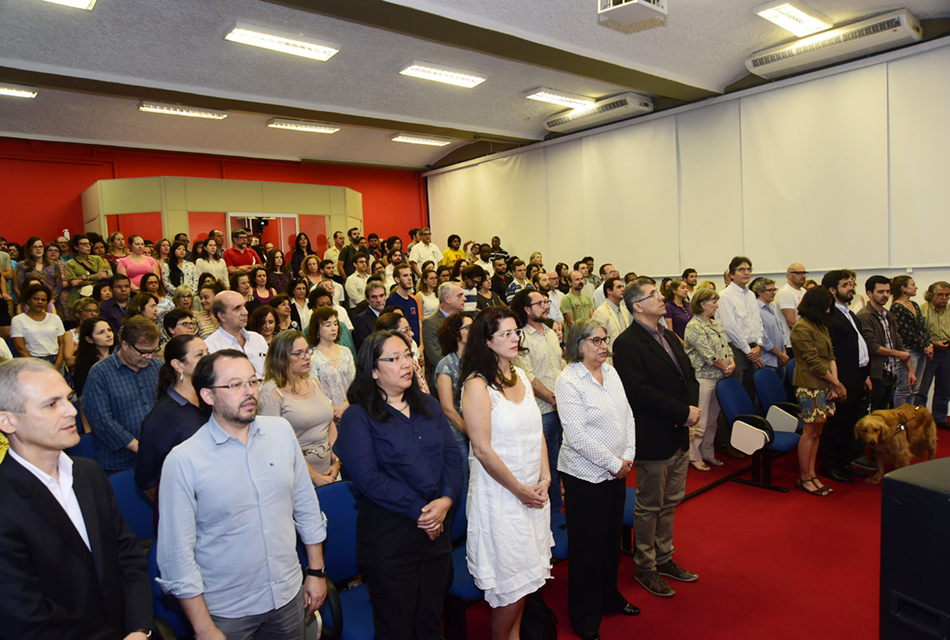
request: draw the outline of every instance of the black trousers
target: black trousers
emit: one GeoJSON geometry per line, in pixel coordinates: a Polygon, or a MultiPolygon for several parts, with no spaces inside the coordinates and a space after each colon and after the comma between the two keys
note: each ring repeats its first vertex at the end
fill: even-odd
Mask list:
{"type": "Polygon", "coordinates": [[[884,379],[872,379],[872,389],[870,393],[870,402],[872,411],[891,408],[896,384],[896,379],[893,375],[884,379]]]}
{"type": "Polygon", "coordinates": [[[410,519],[390,512],[364,499],[357,518],[357,563],[368,587],[372,605],[376,640],[439,640],[443,599],[447,588],[451,569],[451,544],[448,527],[434,542],[410,519]]]}
{"type": "Polygon", "coordinates": [[[847,388],[847,401],[843,403],[837,403],[835,415],[826,422],[819,442],[819,454],[822,459],[822,468],[826,469],[843,467],[860,455],[864,447],[863,443],[859,444],[854,435],[854,424],[867,414],[868,399],[865,385],[861,384],[853,389],[847,388]]]}
{"type": "Polygon", "coordinates": [[[616,479],[594,484],[563,473],[561,477],[565,491],[569,562],[568,587],[568,607],[572,627],[580,635],[598,632],[603,614],[619,611],[628,603],[617,587],[617,581],[626,486],[625,479],[616,479]]]}

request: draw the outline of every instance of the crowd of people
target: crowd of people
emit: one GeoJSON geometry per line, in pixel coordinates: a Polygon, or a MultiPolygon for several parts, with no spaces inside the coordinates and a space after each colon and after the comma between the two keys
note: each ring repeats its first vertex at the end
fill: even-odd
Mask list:
{"type": "MultiPolygon", "coordinates": [[[[139,236],[78,234],[47,244],[35,236],[21,246],[0,238],[0,333],[14,348],[1,350],[0,431],[11,448],[0,470],[0,496],[35,478],[51,489],[88,550],[101,543],[114,557],[115,584],[126,583],[129,599],[141,597],[142,571],[123,525],[92,542],[85,487],[105,475],[133,469],[135,481],[154,503],[161,588],[178,598],[199,637],[251,637],[265,627],[279,637],[299,637],[300,611],[313,612],[327,594],[321,544],[327,529],[314,488],[350,479],[361,497],[356,533],[358,567],[370,591],[377,638],[438,638],[442,600],[451,569],[450,521],[465,515],[468,568],[492,609],[492,638],[516,638],[526,599],[551,577],[551,511],[565,510],[571,543],[568,582],[570,624],[586,640],[597,638],[603,615],[640,613],[616,588],[627,474],[637,474],[634,518],[636,580],[652,595],[673,597],[670,579],[688,584],[699,576],[674,562],[673,522],[690,466],[701,473],[723,464],[720,456],[741,457],[720,427],[716,382],[734,376],[755,401],[754,372],[767,367],[795,390],[803,420],[797,489],[822,498],[834,492],[821,478],[851,483],[873,464],[850,431],[869,408],[926,403],[932,385],[934,419],[945,429],[950,398],[950,282],[934,282],[918,306],[913,278],[872,276],[856,300],[854,272],[831,270],[815,283],[801,264],[790,264],[784,285],[753,275],[751,259],[738,255],[730,261],[721,290],[689,268],[679,277],[658,280],[603,264],[595,271],[592,257],[546,269],[539,251],[524,260],[505,251],[498,236],[483,244],[451,235],[443,252],[432,242],[429,228],[410,230],[410,241],[337,231],[321,257],[304,233],[298,234],[289,255],[241,228],[232,231],[230,249],[219,229],[192,244],[186,234],[152,243],[139,236]],[[60,454],[90,431],[100,471],[60,454]],[[295,548],[298,536],[306,548],[309,565],[302,578],[295,548]],[[467,495],[464,515],[454,507],[467,495]]],[[[135,640],[149,632],[139,609],[63,597],[39,618],[20,600],[0,604],[0,617],[10,623],[65,625],[78,614],[135,640]]],[[[23,565],[0,564],[0,584],[32,579],[50,558],[30,560],[32,542],[8,532],[23,565]]],[[[40,599],[59,588],[43,575],[26,590],[40,599]]],[[[5,531],[38,535],[11,519],[5,531]]],[[[23,517],[5,507],[2,518],[23,517]]]]}

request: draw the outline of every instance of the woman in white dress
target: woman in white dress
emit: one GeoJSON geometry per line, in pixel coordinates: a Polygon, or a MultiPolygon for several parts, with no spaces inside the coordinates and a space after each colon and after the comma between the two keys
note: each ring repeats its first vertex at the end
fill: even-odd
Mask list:
{"type": "Polygon", "coordinates": [[[550,471],[539,411],[526,373],[510,364],[519,353],[521,332],[517,317],[508,308],[488,308],[479,313],[471,327],[460,374],[464,383],[462,407],[471,444],[469,495],[467,505],[467,556],[468,568],[492,609],[491,636],[494,640],[517,639],[526,596],[538,590],[550,576],[551,547],[554,543],[550,528],[550,471]]]}
{"type": "Polygon", "coordinates": [[[331,307],[322,307],[313,311],[308,338],[315,346],[310,362],[310,375],[317,379],[334,407],[333,412],[337,422],[349,406],[346,393],[356,374],[355,363],[350,350],[339,345],[340,333],[337,312],[331,307]]]}

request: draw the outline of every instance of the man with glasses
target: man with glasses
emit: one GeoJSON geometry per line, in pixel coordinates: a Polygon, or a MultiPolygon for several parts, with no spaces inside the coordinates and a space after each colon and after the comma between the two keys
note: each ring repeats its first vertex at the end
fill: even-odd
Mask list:
{"type": "Polygon", "coordinates": [[[160,362],[153,357],[159,352],[159,332],[155,324],[142,316],[135,316],[121,325],[120,344],[113,353],[93,365],[89,372],[82,396],[84,412],[91,427],[96,458],[107,474],[134,468],[142,422],[156,402],[160,362]]]}
{"type": "Polygon", "coordinates": [[[239,228],[232,230],[232,247],[223,252],[223,257],[224,261],[227,266],[229,276],[240,273],[249,274],[257,266],[261,265],[260,259],[257,253],[252,249],[248,248],[250,234],[247,229],[239,228]]]}
{"type": "Polygon", "coordinates": [[[756,370],[764,366],[761,361],[762,346],[764,339],[764,331],[755,296],[748,288],[752,273],[751,259],[743,256],[736,256],[730,262],[728,272],[732,282],[721,292],[717,317],[725,332],[734,356],[736,365],[732,377],[740,381],[750,397],[754,400],[756,396],[753,375],[756,370]]]}
{"type": "Polygon", "coordinates": [[[596,286],[592,298],[595,311],[607,300],[607,291],[605,285],[606,281],[611,278],[619,278],[619,272],[614,265],[608,263],[601,266],[599,270],[601,280],[600,284],[596,286]]]}
{"type": "Polygon", "coordinates": [[[444,356],[438,336],[438,331],[444,320],[452,314],[464,311],[465,299],[465,293],[457,282],[446,282],[439,286],[437,292],[439,303],[439,309],[422,322],[422,340],[425,365],[426,379],[430,389],[436,391],[433,395],[437,395],[437,389],[434,376],[435,368],[444,356]]]}
{"type": "Polygon", "coordinates": [[[554,329],[548,326],[550,302],[546,295],[533,289],[524,289],[513,297],[511,309],[519,316],[523,329],[521,344],[529,350],[519,354],[513,363],[524,370],[531,384],[535,399],[541,413],[542,424],[550,465],[552,489],[549,493],[552,509],[560,509],[563,505],[557,471],[557,461],[562,439],[562,430],[558,416],[554,389],[558,377],[566,365],[561,352],[560,341],[554,329]]]}
{"type": "Polygon", "coordinates": [[[482,268],[476,265],[471,265],[462,269],[460,274],[466,299],[464,307],[464,311],[471,313],[474,316],[477,311],[477,292],[483,281],[488,275],[482,268]]]}
{"type": "Polygon", "coordinates": [[[784,382],[786,375],[786,366],[789,359],[786,349],[790,336],[784,316],[779,313],[774,304],[774,300],[776,296],[776,282],[770,278],[760,277],[753,281],[750,288],[756,297],[760,316],[763,327],[763,338],[761,358],[762,365],[775,371],[781,381],[784,382]]]}
{"type": "Polygon", "coordinates": [[[350,309],[353,309],[365,300],[365,288],[369,277],[368,268],[368,257],[365,253],[359,252],[353,258],[351,263],[354,268],[348,275],[345,288],[350,309]]]}
{"type": "Polygon", "coordinates": [[[658,324],[665,314],[665,302],[651,279],[639,278],[626,286],[623,301],[634,322],[614,342],[614,362],[635,417],[637,490],[634,518],[636,580],[651,594],[669,598],[676,593],[661,575],[685,582],[695,581],[698,576],[675,563],[672,558],[674,510],[684,497],[688,465],[689,429],[699,421],[701,412],[698,406],[699,386],[690,362],[676,334],[658,324]]]}
{"type": "MultiPolygon", "coordinates": [[[[593,318],[601,324],[612,342],[616,342],[617,338],[627,329],[631,321],[628,311],[622,305],[624,290],[623,280],[616,276],[606,278],[603,288],[607,293],[606,300],[594,311],[593,318]]],[[[606,362],[613,365],[613,355],[608,355],[606,362]]]]}
{"type": "Polygon", "coordinates": [[[157,581],[163,590],[179,600],[198,638],[298,640],[303,636],[304,619],[323,603],[327,587],[322,545],[327,528],[298,442],[289,421],[280,417],[257,416],[260,380],[253,366],[242,352],[228,349],[201,358],[193,374],[193,384],[203,406],[210,407],[212,417],[193,436],[172,450],[163,466],[159,494],[160,512],[157,559],[162,578],[157,581]],[[303,577],[296,548],[298,536],[306,548],[308,566],[303,577]]]}
{"type": "Polygon", "coordinates": [[[264,362],[268,348],[267,341],[258,333],[246,329],[248,313],[243,296],[235,291],[222,291],[215,296],[211,309],[211,314],[219,322],[219,328],[205,340],[210,354],[226,349],[233,349],[244,353],[253,366],[259,377],[264,377],[264,362]]]}
{"type": "Polygon", "coordinates": [[[797,310],[805,291],[803,286],[809,273],[801,263],[792,263],[786,271],[787,284],[777,291],[775,298],[775,303],[781,312],[790,331],[799,317],[797,310]]]}
{"type": "Polygon", "coordinates": [[[59,236],[56,240],[56,244],[59,248],[61,253],[60,260],[65,263],[74,257],[69,253],[70,248],[70,244],[69,240],[64,236],[59,236]]]}
{"type": "Polygon", "coordinates": [[[950,403],[950,349],[950,315],[947,311],[947,305],[950,298],[950,283],[942,280],[931,284],[924,296],[926,302],[921,308],[921,314],[925,321],[934,350],[934,356],[926,365],[919,393],[923,398],[929,395],[931,383],[935,387],[931,410],[937,426],[942,429],[950,429],[948,422],[948,403],[950,403]]]}
{"type": "Polygon", "coordinates": [[[413,246],[409,254],[409,264],[413,272],[417,278],[421,277],[420,267],[428,260],[432,260],[437,266],[441,261],[442,257],[442,253],[436,245],[431,242],[431,230],[427,227],[423,227],[419,233],[421,241],[413,246]]]}

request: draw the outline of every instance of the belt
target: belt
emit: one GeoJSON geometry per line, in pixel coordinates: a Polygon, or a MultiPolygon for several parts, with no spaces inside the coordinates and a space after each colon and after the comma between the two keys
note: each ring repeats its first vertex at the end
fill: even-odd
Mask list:
{"type": "Polygon", "coordinates": [[[314,454],[322,458],[326,457],[331,451],[331,447],[326,444],[320,444],[314,449],[302,449],[303,454],[306,455],[314,454]]]}
{"type": "MultiPolygon", "coordinates": [[[[752,349],[756,348],[758,346],[756,342],[752,342],[748,343],[748,345],[750,349],[752,349]]],[[[733,343],[728,341],[728,345],[733,348],[740,349],[733,343]]]]}

